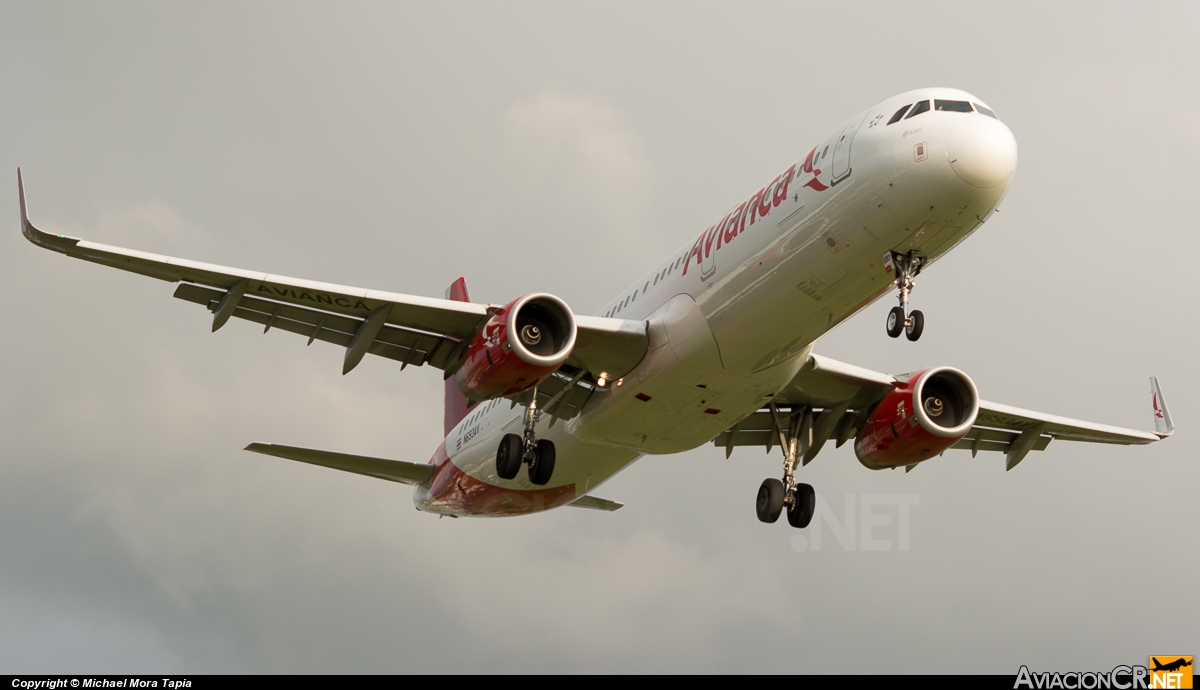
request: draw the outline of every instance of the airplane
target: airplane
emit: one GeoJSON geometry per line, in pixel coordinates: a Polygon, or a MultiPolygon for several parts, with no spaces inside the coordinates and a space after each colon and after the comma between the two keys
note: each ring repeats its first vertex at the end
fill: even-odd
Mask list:
{"type": "Polygon", "coordinates": [[[1157,671],[1174,672],[1186,667],[1192,666],[1192,661],[1186,657],[1181,657],[1170,663],[1163,664],[1156,658],[1152,657],[1153,666],[1152,671],[1157,671]]]}
{"type": "Polygon", "coordinates": [[[416,509],[444,516],[514,516],[569,506],[611,511],[623,504],[593,495],[602,484],[643,455],[678,453],[711,443],[729,453],[739,446],[780,447],[784,460],[781,476],[764,480],[756,496],[756,517],[771,524],[785,512],[790,526],[806,528],[815,513],[815,490],[795,476],[832,439],[838,447],[851,440],[857,460],[870,470],[912,468],[951,449],[1004,453],[1007,471],[1054,440],[1130,445],[1147,444],[1167,437],[1175,430],[1157,381],[1151,378],[1155,432],[1120,428],[987,402],[965,372],[944,365],[898,376],[875,372],[812,351],[820,336],[893,290],[899,302],[887,315],[886,335],[916,341],[924,333],[924,315],[909,304],[917,276],[993,217],[1015,172],[1018,146],[1010,130],[984,101],[960,89],[924,88],[888,98],[855,115],[592,316],[575,314],[563,300],[549,293],[526,294],[503,304],[473,302],[460,276],[440,299],[317,282],[152,254],[44,232],[30,223],[20,169],[18,179],[22,234],[35,245],[76,258],[179,284],[173,296],[209,309],[214,332],[234,318],[344,347],[343,375],[354,369],[367,354],[442,370],[445,383],[444,438],[427,464],[254,442],[250,451],[411,485],[416,509]]]}

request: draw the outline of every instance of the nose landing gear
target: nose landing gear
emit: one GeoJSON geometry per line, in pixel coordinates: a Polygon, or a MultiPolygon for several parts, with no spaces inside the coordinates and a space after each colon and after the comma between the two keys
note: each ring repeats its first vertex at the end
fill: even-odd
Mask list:
{"type": "Polygon", "coordinates": [[[918,310],[909,311],[908,306],[909,296],[915,286],[915,277],[924,265],[924,257],[914,249],[906,254],[888,251],[884,258],[885,265],[894,266],[897,274],[896,283],[899,288],[899,306],[893,308],[889,311],[886,324],[886,330],[889,337],[897,338],[903,330],[908,341],[918,341],[923,331],[924,321],[922,312],[918,310]]]}
{"type": "Polygon", "coordinates": [[[529,478],[533,484],[541,486],[547,484],[552,477],[556,458],[556,450],[553,441],[536,438],[535,429],[542,413],[537,404],[537,390],[535,386],[524,416],[524,428],[522,437],[516,434],[505,434],[500,442],[496,458],[497,474],[503,479],[512,479],[516,477],[522,464],[529,464],[529,478]]]}
{"type": "Polygon", "coordinates": [[[789,524],[797,528],[803,528],[809,525],[815,512],[815,491],[811,485],[795,482],[794,471],[798,461],[812,444],[812,410],[807,408],[792,413],[788,425],[784,424],[776,407],[773,403],[770,408],[775,427],[785,456],[783,479],[768,478],[761,483],[756,502],[756,512],[760,522],[775,523],[782,512],[786,512],[789,524]]]}

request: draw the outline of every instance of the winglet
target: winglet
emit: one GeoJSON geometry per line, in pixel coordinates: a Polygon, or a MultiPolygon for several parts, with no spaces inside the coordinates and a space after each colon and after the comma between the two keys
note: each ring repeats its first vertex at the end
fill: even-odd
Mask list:
{"type": "Polygon", "coordinates": [[[1152,406],[1154,415],[1155,429],[1156,434],[1161,438],[1165,438],[1173,433],[1174,427],[1171,417],[1164,399],[1161,392],[1157,378],[1152,376],[1150,379],[1151,383],[1152,397],[1152,406]]]}
{"type": "Polygon", "coordinates": [[[80,239],[61,235],[54,235],[41,231],[34,226],[29,219],[21,169],[17,168],[19,201],[21,220],[21,232],[31,242],[39,246],[59,252],[66,253],[80,241],[80,239]]]}
{"type": "Polygon", "coordinates": [[[26,228],[30,225],[29,220],[21,170],[17,167],[19,201],[20,213],[23,233],[28,235],[26,228]]]}

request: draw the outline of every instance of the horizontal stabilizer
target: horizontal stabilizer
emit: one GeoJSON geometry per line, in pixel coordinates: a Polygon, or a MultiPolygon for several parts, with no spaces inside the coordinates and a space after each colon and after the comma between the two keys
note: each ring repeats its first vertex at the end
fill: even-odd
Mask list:
{"type": "Polygon", "coordinates": [[[420,464],[325,451],[269,444],[251,443],[245,450],[368,476],[411,485],[423,484],[433,478],[434,466],[427,464],[420,464]]]}
{"type": "Polygon", "coordinates": [[[595,497],[589,496],[584,496],[567,505],[575,507],[606,511],[616,511],[625,505],[623,503],[595,497]]]}

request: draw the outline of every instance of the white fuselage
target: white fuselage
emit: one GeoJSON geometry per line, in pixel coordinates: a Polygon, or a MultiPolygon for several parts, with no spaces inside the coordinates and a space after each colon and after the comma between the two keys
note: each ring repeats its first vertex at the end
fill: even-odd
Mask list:
{"type": "Polygon", "coordinates": [[[979,112],[927,111],[887,124],[901,106],[939,99],[987,105],[967,92],[943,88],[911,91],[878,103],[835,130],[785,174],[746,201],[608,304],[599,314],[647,322],[650,338],[648,354],[634,370],[593,394],[578,417],[552,426],[546,417],[536,432],[557,444],[557,464],[550,486],[535,487],[523,472],[510,481],[499,478],[495,465],[496,448],[503,433],[521,433],[521,410],[503,399],[480,404],[445,438],[445,454],[433,462],[451,462],[464,479],[513,498],[504,510],[480,509],[438,487],[419,487],[414,498],[419,509],[448,514],[497,515],[534,511],[563,504],[562,496],[583,496],[643,454],[674,453],[699,447],[764,405],[795,376],[817,338],[893,289],[894,273],[884,268],[884,253],[917,250],[932,262],[986,221],[1004,195],[1016,162],[1015,141],[1003,122],[979,112]],[[538,491],[560,498],[541,502],[538,491]]]}

